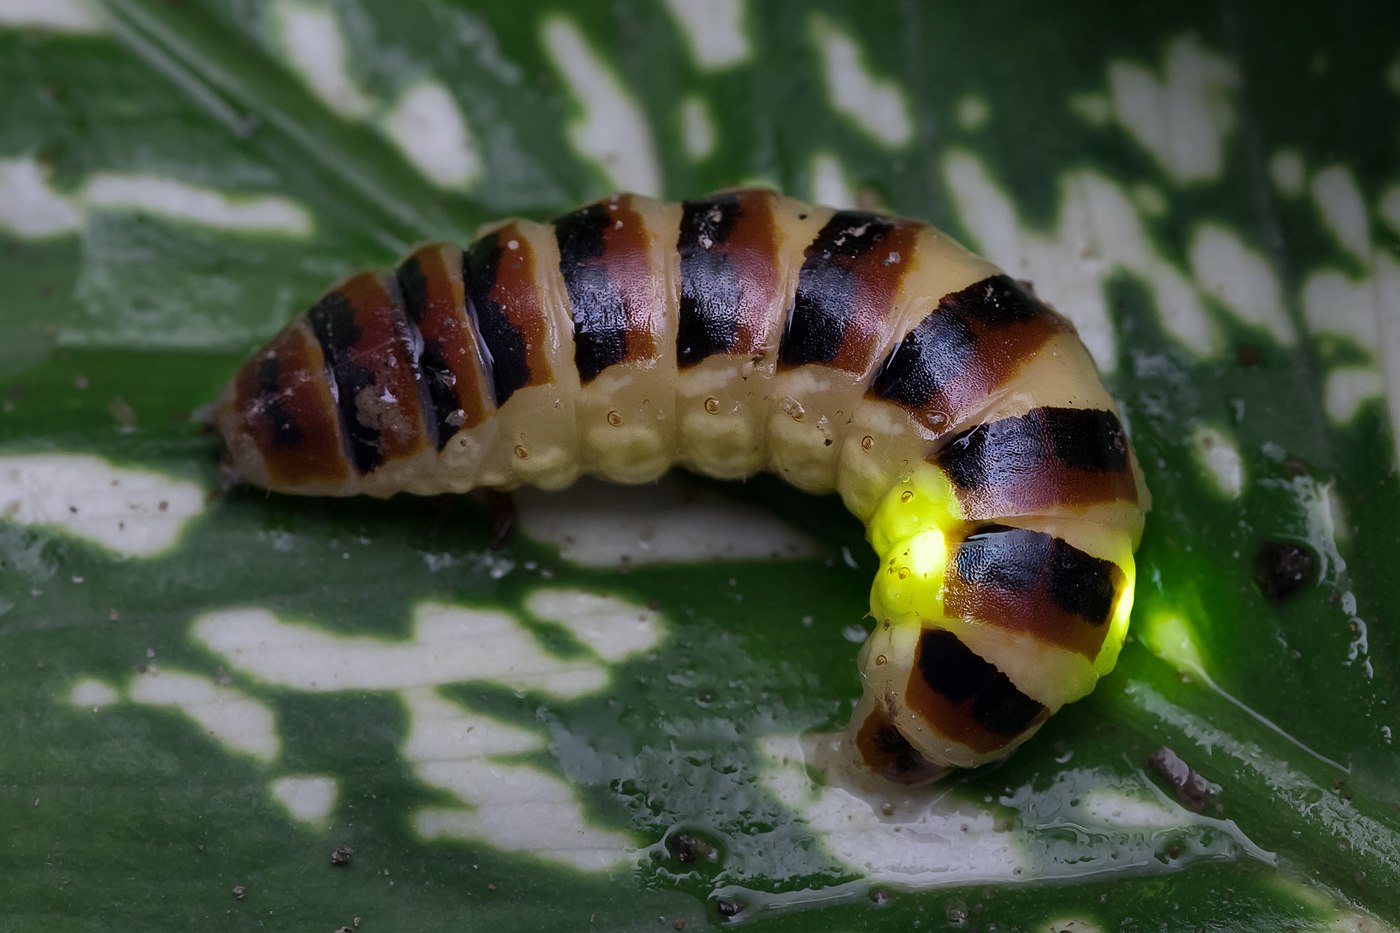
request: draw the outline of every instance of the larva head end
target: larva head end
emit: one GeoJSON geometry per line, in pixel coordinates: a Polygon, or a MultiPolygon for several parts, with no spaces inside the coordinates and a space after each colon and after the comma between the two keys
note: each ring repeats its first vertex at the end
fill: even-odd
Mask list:
{"type": "Polygon", "coordinates": [[[1006,675],[938,621],[911,619],[878,624],[863,650],[860,669],[866,692],[851,724],[850,733],[870,767],[883,772],[891,769],[891,755],[901,772],[914,754],[934,768],[974,768],[1003,758],[1037,731],[1053,710],[1022,692],[1006,675]],[[888,721],[888,729],[870,717],[876,711],[888,721]]]}
{"type": "Polygon", "coordinates": [[[955,769],[931,762],[914,747],[895,725],[882,705],[871,700],[867,694],[853,715],[850,731],[857,751],[864,764],[882,777],[892,782],[912,786],[926,784],[940,779],[955,769]]]}

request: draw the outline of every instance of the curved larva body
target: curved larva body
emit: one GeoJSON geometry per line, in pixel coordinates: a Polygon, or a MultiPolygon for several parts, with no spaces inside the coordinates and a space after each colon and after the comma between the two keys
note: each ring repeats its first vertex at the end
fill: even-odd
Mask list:
{"type": "Polygon", "coordinates": [[[860,656],[865,692],[851,725],[855,743],[871,766],[897,780],[920,781],[945,766],[973,766],[1007,755],[1061,705],[1085,695],[1117,659],[1132,601],[1135,550],[1148,497],[1111,399],[1071,325],[998,270],[927,224],[867,213],[835,212],[755,189],[673,205],[624,194],[580,209],[546,225],[511,219],[486,230],[465,252],[443,243],[421,246],[392,273],[360,273],[339,283],[244,366],[219,397],[216,417],[237,472],[248,482],[289,493],[328,495],[456,492],[478,487],[564,487],[585,473],[628,484],[650,480],[676,465],[726,479],[768,470],[812,493],[836,492],[863,522],[883,565],[871,595],[876,627],[860,656]]]}

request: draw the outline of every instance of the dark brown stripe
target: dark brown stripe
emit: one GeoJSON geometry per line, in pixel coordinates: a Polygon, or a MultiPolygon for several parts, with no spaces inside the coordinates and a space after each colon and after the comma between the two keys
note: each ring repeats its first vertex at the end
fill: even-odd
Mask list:
{"type": "Polygon", "coordinates": [[[905,784],[920,784],[937,778],[949,770],[932,763],[913,747],[890,719],[883,708],[877,704],[856,733],[856,745],[863,759],[872,770],[889,780],[905,784]]]}
{"type": "Polygon", "coordinates": [[[953,633],[938,629],[925,629],[920,636],[906,694],[910,708],[921,714],[935,731],[982,754],[1002,748],[1026,730],[1048,717],[1050,710],[1016,688],[1005,674],[967,647],[953,633]]]}
{"type": "Polygon", "coordinates": [[[949,615],[970,619],[1005,630],[1032,634],[1039,640],[1082,654],[1091,660],[1097,656],[1105,638],[1116,600],[1126,581],[1121,570],[1112,562],[1096,558],[1049,534],[992,524],[977,527],[958,547],[950,561],[943,602],[949,615]]]}
{"type": "Polygon", "coordinates": [[[764,189],[722,193],[703,199],[684,202],[678,244],[681,283],[677,340],[677,361],[685,369],[715,354],[750,356],[764,349],[769,309],[777,301],[780,282],[777,258],[778,243],[774,209],[777,195],[764,189]]]}
{"type": "Polygon", "coordinates": [[[855,374],[865,373],[889,324],[900,283],[912,263],[919,225],[911,222],[863,212],[845,211],[834,214],[806,251],[778,360],[781,369],[817,362],[855,374]]]}
{"type": "Polygon", "coordinates": [[[1004,274],[982,280],[942,298],[935,309],[908,333],[886,360],[868,392],[868,397],[896,402],[933,429],[942,428],[984,401],[988,395],[1011,379],[1020,367],[1054,335],[1073,331],[1071,325],[1004,274]]]}
{"type": "Polygon", "coordinates": [[[1092,409],[1036,408],[1026,414],[975,426],[952,436],[928,459],[943,469],[956,486],[966,515],[973,519],[1038,512],[1060,505],[1084,506],[1116,500],[1137,503],[1137,489],[1129,464],[1127,441],[1118,418],[1111,411],[1092,409]]]}
{"type": "Polygon", "coordinates": [[[397,274],[412,338],[416,335],[422,348],[418,361],[422,383],[428,395],[439,451],[457,432],[480,425],[491,412],[489,359],[478,332],[466,314],[466,301],[460,250],[448,244],[430,244],[415,251],[400,265],[397,274]]]}
{"type": "Polygon", "coordinates": [[[480,238],[464,255],[464,272],[469,300],[468,315],[484,344],[494,387],[496,405],[502,405],[517,391],[524,387],[551,383],[554,377],[548,354],[549,340],[535,270],[536,257],[530,243],[513,223],[480,238]]]}
{"type": "Polygon", "coordinates": [[[554,220],[560,255],[560,269],[570,300],[574,324],[575,360],[581,382],[587,384],[612,365],[656,358],[660,309],[653,307],[652,268],[649,232],[630,196],[622,195],[589,205],[554,220]]]}
{"type": "Polygon", "coordinates": [[[389,274],[365,272],[351,277],[323,296],[307,313],[307,321],[319,341],[335,383],[343,428],[357,471],[367,474],[386,461],[416,455],[431,439],[426,428],[419,382],[407,325],[396,281],[389,274]]]}
{"type": "Polygon", "coordinates": [[[279,333],[268,345],[245,364],[237,375],[235,410],[241,422],[235,430],[250,437],[264,458],[271,485],[285,487],[314,483],[341,483],[350,476],[348,454],[340,433],[338,413],[321,348],[303,322],[296,322],[279,333]]]}

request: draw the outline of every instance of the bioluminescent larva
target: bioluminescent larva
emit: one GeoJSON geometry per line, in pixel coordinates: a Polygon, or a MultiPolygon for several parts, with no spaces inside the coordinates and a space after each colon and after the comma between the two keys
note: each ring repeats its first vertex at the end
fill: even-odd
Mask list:
{"type": "Polygon", "coordinates": [[[584,473],[627,484],[649,481],[677,465],[714,477],[739,478],[767,469],[809,493],[836,492],[863,523],[881,562],[870,600],[876,627],[859,655],[864,694],[850,726],[854,744],[871,768],[907,783],[1000,758],[1029,737],[1060,706],[1085,695],[1117,661],[1133,600],[1134,561],[1149,496],[1110,396],[1072,325],[1015,281],[929,225],[889,216],[813,206],[763,190],[738,190],[675,204],[622,194],[578,209],[548,224],[511,219],[487,228],[466,250],[439,242],[419,247],[393,272],[361,272],[337,284],[238,370],[217,401],[215,418],[240,479],[284,493],[330,495],[461,492],[474,488],[565,487],[584,473]]]}

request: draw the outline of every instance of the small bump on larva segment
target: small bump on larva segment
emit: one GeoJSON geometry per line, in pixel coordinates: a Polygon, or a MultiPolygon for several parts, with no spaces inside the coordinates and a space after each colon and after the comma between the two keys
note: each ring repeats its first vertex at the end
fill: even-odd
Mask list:
{"type": "Polygon", "coordinates": [[[860,445],[863,450],[868,452],[874,448],[874,437],[867,435],[861,439],[860,445]]]}
{"type": "Polygon", "coordinates": [[[904,580],[908,578],[910,574],[910,568],[906,566],[903,566],[897,569],[897,575],[900,580],[904,580]]]}
{"type": "Polygon", "coordinates": [[[466,412],[460,408],[453,411],[446,416],[445,420],[448,425],[455,428],[461,427],[466,421],[466,412]]]}
{"type": "Polygon", "coordinates": [[[901,493],[900,498],[902,503],[909,503],[914,497],[914,493],[910,490],[906,490],[901,493]]]}
{"type": "Polygon", "coordinates": [[[517,458],[522,459],[528,459],[529,454],[525,447],[521,445],[515,445],[514,452],[517,458]]]}
{"type": "Polygon", "coordinates": [[[711,414],[717,414],[719,410],[720,406],[718,399],[713,397],[707,397],[704,402],[704,407],[707,412],[711,414]]]}
{"type": "Polygon", "coordinates": [[[805,415],[805,409],[795,398],[787,397],[781,401],[780,407],[782,411],[795,421],[801,422],[805,415]]]}
{"type": "Polygon", "coordinates": [[[607,413],[606,418],[607,422],[612,426],[617,427],[622,424],[622,418],[619,412],[615,410],[611,410],[607,413]]]}
{"type": "Polygon", "coordinates": [[[876,656],[875,663],[878,666],[883,666],[887,664],[888,660],[886,656],[882,654],[876,656]]]}

